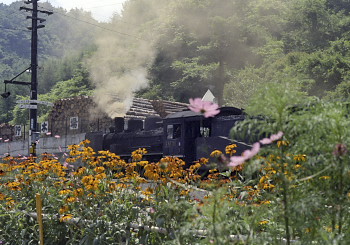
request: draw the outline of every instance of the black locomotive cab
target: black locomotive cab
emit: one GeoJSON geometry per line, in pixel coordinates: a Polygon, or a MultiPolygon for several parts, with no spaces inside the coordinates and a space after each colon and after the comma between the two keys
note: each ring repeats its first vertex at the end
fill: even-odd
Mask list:
{"type": "MultiPolygon", "coordinates": [[[[224,152],[226,146],[232,143],[232,142],[229,138],[230,129],[234,126],[236,122],[244,119],[243,111],[237,108],[231,107],[222,107],[218,115],[212,118],[204,118],[201,114],[190,111],[184,111],[175,113],[168,116],[163,120],[164,132],[163,156],[174,156],[182,158],[189,164],[194,161],[202,157],[208,157],[212,151],[217,149],[224,152]]],[[[246,148],[241,146],[242,150],[246,148]]]]}
{"type": "Polygon", "coordinates": [[[218,150],[225,151],[225,147],[232,143],[237,143],[237,154],[240,154],[243,150],[247,149],[247,145],[232,141],[229,136],[231,128],[239,121],[244,120],[244,113],[239,109],[232,107],[223,107],[217,116],[210,118],[205,118],[200,113],[196,113],[189,110],[174,113],[169,115],[164,119],[157,117],[152,117],[146,118],[145,122],[138,120],[128,120],[127,125],[129,127],[124,127],[125,123],[124,118],[116,118],[114,126],[110,133],[102,135],[102,132],[88,134],[86,138],[91,140],[91,144],[95,150],[108,150],[125,158],[130,158],[131,152],[139,148],[146,148],[148,152],[145,157],[149,160],[155,161],[165,156],[173,156],[182,158],[188,165],[197,160],[203,157],[207,158],[213,150],[218,150]]]}

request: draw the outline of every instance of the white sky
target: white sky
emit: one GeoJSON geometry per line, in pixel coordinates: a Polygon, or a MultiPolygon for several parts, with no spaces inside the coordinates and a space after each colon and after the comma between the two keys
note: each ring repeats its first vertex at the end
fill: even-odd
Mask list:
{"type": "MultiPolygon", "coordinates": [[[[62,7],[65,9],[69,10],[72,8],[81,8],[92,13],[93,17],[99,21],[105,21],[105,22],[109,20],[113,13],[118,12],[119,14],[122,9],[122,3],[128,0],[42,0],[38,2],[40,7],[40,2],[50,2],[53,6],[58,7],[62,7]]],[[[15,0],[0,0],[0,3],[9,4],[12,2],[15,2],[15,0]]]]}

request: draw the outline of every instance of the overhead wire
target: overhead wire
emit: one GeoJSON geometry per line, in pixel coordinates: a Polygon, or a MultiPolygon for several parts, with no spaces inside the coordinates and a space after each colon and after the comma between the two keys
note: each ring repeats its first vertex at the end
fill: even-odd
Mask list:
{"type": "MultiPolygon", "coordinates": [[[[94,0],[90,1],[85,1],[84,4],[94,3],[98,2],[99,3],[108,1],[107,2],[109,1],[110,2],[115,2],[115,0],[101,0],[95,1],[97,0],[94,0]]],[[[126,1],[122,1],[124,2],[120,2],[120,4],[122,4],[126,1]]]]}
{"type": "Polygon", "coordinates": [[[88,10],[92,9],[106,7],[111,6],[115,6],[123,3],[118,3],[116,4],[102,5],[99,6],[85,7],[85,9],[90,9],[88,10]]]}
{"type": "Polygon", "coordinates": [[[38,7],[46,10],[51,11],[60,15],[74,19],[74,20],[82,22],[99,28],[104,30],[116,33],[122,35],[131,37],[136,39],[141,40],[141,38],[137,36],[126,33],[121,32],[108,28],[92,23],[91,22],[80,19],[66,14],[58,11],[54,11],[46,8],[44,7],[38,7]]]}
{"type": "Polygon", "coordinates": [[[0,29],[6,30],[21,31],[28,31],[30,30],[16,28],[12,28],[1,26],[0,25],[0,29]]]}

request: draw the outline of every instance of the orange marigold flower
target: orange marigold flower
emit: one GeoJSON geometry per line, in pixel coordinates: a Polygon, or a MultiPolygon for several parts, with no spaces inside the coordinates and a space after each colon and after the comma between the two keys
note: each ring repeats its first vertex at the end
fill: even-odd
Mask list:
{"type": "Polygon", "coordinates": [[[15,200],[10,197],[5,199],[7,200],[7,201],[5,205],[9,207],[7,208],[12,208],[15,204],[15,200]]]}
{"type": "Polygon", "coordinates": [[[76,197],[81,196],[85,193],[84,192],[83,188],[79,188],[73,191],[73,195],[76,197]]]}
{"type": "Polygon", "coordinates": [[[120,178],[124,176],[124,173],[120,172],[118,173],[117,173],[113,176],[116,178],[120,178]]]}
{"type": "Polygon", "coordinates": [[[78,201],[77,200],[77,198],[75,197],[68,197],[66,200],[66,202],[70,203],[78,201]]]}
{"type": "Polygon", "coordinates": [[[59,192],[60,195],[65,195],[71,193],[72,191],[68,189],[65,189],[60,191],[59,192]]]}
{"type": "Polygon", "coordinates": [[[267,220],[263,220],[258,223],[261,225],[265,225],[269,223],[269,221],[267,220]]]}
{"type": "Polygon", "coordinates": [[[210,157],[218,157],[222,155],[222,152],[219,150],[214,150],[210,155],[210,157]]]}
{"type": "Polygon", "coordinates": [[[15,188],[21,185],[21,183],[19,182],[10,182],[6,185],[10,188],[15,188]]]}
{"type": "Polygon", "coordinates": [[[306,161],[306,155],[304,154],[297,154],[299,155],[294,155],[294,160],[297,161],[306,161]]]}
{"type": "Polygon", "coordinates": [[[289,144],[289,142],[284,140],[280,140],[282,141],[277,141],[277,145],[280,149],[281,146],[288,146],[289,144]]]}
{"type": "Polygon", "coordinates": [[[236,144],[233,144],[226,146],[225,150],[226,154],[229,154],[231,156],[236,153],[235,147],[236,149],[237,147],[237,145],[236,144]]]}
{"type": "Polygon", "coordinates": [[[94,171],[97,173],[103,173],[105,170],[105,168],[101,166],[99,167],[94,168],[94,171]]]}
{"type": "Polygon", "coordinates": [[[59,213],[62,214],[67,212],[68,210],[69,212],[69,207],[66,205],[65,205],[59,209],[59,213]]]}
{"type": "Polygon", "coordinates": [[[180,193],[180,195],[187,196],[188,195],[190,191],[188,190],[182,190],[180,193]]]}
{"type": "Polygon", "coordinates": [[[107,175],[104,173],[99,173],[101,174],[97,174],[95,177],[98,179],[103,179],[107,178],[107,175]]]}
{"type": "Polygon", "coordinates": [[[140,161],[142,159],[143,155],[147,154],[147,150],[144,148],[140,148],[140,149],[133,151],[131,155],[134,161],[140,161]]]}
{"type": "Polygon", "coordinates": [[[67,214],[65,215],[60,218],[60,222],[64,222],[69,220],[73,218],[73,215],[71,214],[67,214]]]}
{"type": "Polygon", "coordinates": [[[86,167],[79,167],[74,173],[73,171],[73,175],[78,176],[84,174],[86,171],[86,167]]]}

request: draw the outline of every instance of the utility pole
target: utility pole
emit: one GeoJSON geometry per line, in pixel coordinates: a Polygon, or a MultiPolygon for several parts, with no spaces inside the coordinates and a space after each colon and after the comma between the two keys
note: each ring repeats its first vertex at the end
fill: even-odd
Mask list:
{"type": "Polygon", "coordinates": [[[26,4],[32,4],[32,8],[20,7],[20,10],[24,10],[27,12],[32,12],[32,16],[27,16],[27,19],[32,19],[32,26],[27,28],[31,31],[31,63],[30,67],[31,71],[30,96],[30,100],[33,101],[31,104],[33,108],[30,108],[30,120],[29,141],[30,145],[29,154],[36,156],[36,146],[39,134],[38,135],[37,120],[37,105],[36,100],[37,102],[38,88],[37,74],[38,62],[38,34],[37,30],[46,26],[44,25],[38,25],[38,20],[41,24],[47,20],[38,17],[38,13],[44,13],[48,15],[54,14],[50,11],[38,10],[38,0],[29,0],[24,2],[26,4]]]}

